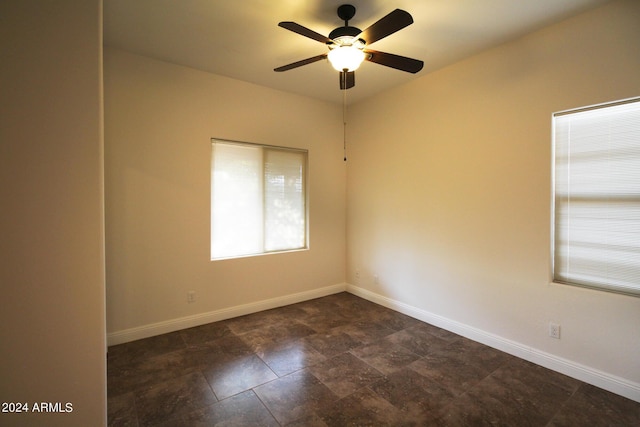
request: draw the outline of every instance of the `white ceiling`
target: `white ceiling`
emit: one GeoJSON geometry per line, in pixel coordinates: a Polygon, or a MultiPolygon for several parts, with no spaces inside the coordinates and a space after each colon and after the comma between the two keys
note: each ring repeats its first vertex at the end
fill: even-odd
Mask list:
{"type": "Polygon", "coordinates": [[[277,26],[279,21],[293,21],[324,35],[344,24],[337,16],[337,7],[345,2],[357,7],[356,16],[348,23],[363,30],[396,8],[404,9],[413,16],[413,24],[373,44],[372,49],[423,60],[426,66],[417,75],[366,62],[356,71],[356,86],[346,93],[350,104],[384,90],[407,82],[481,51],[604,3],[609,0],[237,0],[104,0],[104,44],[127,51],[276,89],[337,103],[343,101],[337,74],[326,60],[277,74],[273,68],[327,52],[327,46],[277,26]]]}

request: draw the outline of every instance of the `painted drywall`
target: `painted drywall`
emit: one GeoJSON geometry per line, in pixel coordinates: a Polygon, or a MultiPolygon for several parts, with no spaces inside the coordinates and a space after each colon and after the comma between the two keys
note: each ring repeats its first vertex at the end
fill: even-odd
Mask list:
{"type": "Polygon", "coordinates": [[[640,95],[640,2],[619,0],[438,71],[351,107],[350,152],[347,185],[347,212],[348,282],[363,290],[508,340],[628,382],[640,394],[640,298],[553,284],[550,278],[551,121],[552,112],[640,95]],[[548,338],[548,322],[561,324],[561,340],[548,338]]]}
{"type": "Polygon", "coordinates": [[[334,105],[107,48],[105,52],[105,153],[107,304],[107,328],[110,337],[117,335],[136,338],[183,327],[196,318],[206,322],[217,319],[206,314],[342,284],[345,277],[346,167],[343,161],[341,109],[334,105]],[[212,137],[241,141],[309,149],[309,250],[218,261],[210,261],[210,165],[212,137]],[[195,302],[187,303],[187,291],[195,291],[195,302]]]}
{"type": "Polygon", "coordinates": [[[72,0],[58,1],[22,0],[0,2],[0,88],[0,216],[2,220],[0,271],[2,295],[0,302],[0,402],[27,404],[28,413],[0,413],[0,425],[95,426],[106,425],[106,373],[102,145],[102,3],[98,0],[72,0]]]}

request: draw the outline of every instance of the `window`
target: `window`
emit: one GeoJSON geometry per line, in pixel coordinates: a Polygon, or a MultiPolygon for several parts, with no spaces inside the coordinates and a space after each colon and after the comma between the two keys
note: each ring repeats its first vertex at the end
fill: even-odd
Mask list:
{"type": "Polygon", "coordinates": [[[640,296],[640,98],[553,114],[554,168],[554,212],[553,275],[556,282],[578,285],[640,296]]]}
{"type": "Polygon", "coordinates": [[[306,185],[307,151],[245,143],[217,140],[212,140],[211,209],[211,259],[218,259],[292,250],[307,248],[307,216],[306,185]]]}

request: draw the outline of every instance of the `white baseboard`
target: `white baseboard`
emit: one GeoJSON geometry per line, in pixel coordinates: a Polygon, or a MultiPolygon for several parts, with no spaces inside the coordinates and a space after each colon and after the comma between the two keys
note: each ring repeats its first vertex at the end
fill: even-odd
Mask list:
{"type": "Polygon", "coordinates": [[[107,334],[107,342],[108,346],[120,344],[192,327],[266,310],[296,303],[345,291],[347,287],[347,283],[343,283],[308,291],[302,292],[236,306],[165,321],[114,332],[107,334]]]}
{"type": "Polygon", "coordinates": [[[383,296],[347,283],[346,291],[370,301],[402,313],[417,319],[505,352],[520,358],[595,386],[625,397],[640,403],[640,384],[560,357],[476,328],[383,296]]]}
{"type": "Polygon", "coordinates": [[[110,346],[227,319],[296,303],[345,291],[375,303],[497,349],[531,362],[636,401],[640,403],[640,384],[607,373],[548,353],[427,311],[347,283],[343,283],[326,287],[217,310],[128,329],[107,334],[107,342],[110,346]]]}

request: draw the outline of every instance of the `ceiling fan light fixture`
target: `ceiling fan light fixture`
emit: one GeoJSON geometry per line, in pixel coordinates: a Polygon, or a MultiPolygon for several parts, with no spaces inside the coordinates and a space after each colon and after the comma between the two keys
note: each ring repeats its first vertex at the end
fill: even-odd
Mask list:
{"type": "Polygon", "coordinates": [[[335,40],[339,43],[330,49],[328,55],[328,59],[335,70],[339,71],[343,71],[347,70],[349,72],[355,71],[365,59],[365,54],[363,51],[364,44],[359,40],[355,40],[351,37],[347,37],[342,38],[344,40],[335,40]]]}

